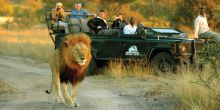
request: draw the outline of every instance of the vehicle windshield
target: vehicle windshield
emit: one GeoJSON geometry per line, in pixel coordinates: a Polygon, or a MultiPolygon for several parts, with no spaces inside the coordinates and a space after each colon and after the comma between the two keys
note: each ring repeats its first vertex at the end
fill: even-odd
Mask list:
{"type": "Polygon", "coordinates": [[[174,29],[164,29],[152,28],[153,31],[160,33],[173,34],[179,34],[180,32],[174,29]]]}

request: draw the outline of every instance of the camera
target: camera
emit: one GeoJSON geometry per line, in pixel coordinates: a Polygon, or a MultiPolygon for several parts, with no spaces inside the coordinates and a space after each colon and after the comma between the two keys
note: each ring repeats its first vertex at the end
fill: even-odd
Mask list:
{"type": "Polygon", "coordinates": [[[57,11],[62,9],[60,8],[62,7],[59,7],[58,6],[57,11]]]}

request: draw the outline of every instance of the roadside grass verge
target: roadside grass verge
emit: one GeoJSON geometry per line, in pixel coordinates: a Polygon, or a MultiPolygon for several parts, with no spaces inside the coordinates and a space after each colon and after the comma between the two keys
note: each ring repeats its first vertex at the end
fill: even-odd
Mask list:
{"type": "Polygon", "coordinates": [[[50,38],[46,29],[41,29],[43,30],[34,30],[16,31],[12,31],[2,30],[0,33],[0,54],[5,55],[13,56],[26,57],[38,60],[45,62],[48,62],[49,55],[50,53],[53,49],[53,44],[50,38]]]}
{"type": "Polygon", "coordinates": [[[16,92],[17,89],[11,85],[10,85],[7,83],[6,82],[3,78],[0,77],[0,100],[4,100],[4,98],[6,98],[8,94],[12,94],[12,93],[16,92]]]}
{"type": "Polygon", "coordinates": [[[110,78],[120,79],[132,77],[135,78],[144,79],[150,76],[152,76],[154,75],[154,71],[150,65],[148,61],[131,61],[123,62],[123,61],[119,59],[120,60],[113,60],[109,61],[107,65],[103,70],[103,74],[110,78]]]}
{"type": "Polygon", "coordinates": [[[169,90],[171,97],[172,97],[177,100],[177,105],[175,109],[176,110],[220,110],[220,75],[219,62],[217,63],[218,62],[214,63],[216,64],[210,63],[205,64],[203,69],[201,71],[197,68],[192,68],[189,70],[185,69],[181,70],[179,70],[178,74],[175,79],[171,82],[169,83],[170,87],[170,92],[169,90]],[[212,69],[215,68],[217,69],[212,69]]]}

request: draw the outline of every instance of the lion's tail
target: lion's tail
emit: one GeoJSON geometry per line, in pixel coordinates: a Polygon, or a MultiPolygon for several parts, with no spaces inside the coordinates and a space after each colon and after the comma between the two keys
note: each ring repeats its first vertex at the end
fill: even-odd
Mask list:
{"type": "Polygon", "coordinates": [[[53,87],[53,78],[52,78],[50,90],[46,90],[44,91],[48,94],[51,94],[53,87]]]}
{"type": "Polygon", "coordinates": [[[51,94],[51,90],[49,91],[50,90],[46,90],[44,91],[48,94],[51,94]]]}
{"type": "Polygon", "coordinates": [[[51,94],[52,90],[52,86],[54,85],[51,84],[50,90],[45,90],[45,91],[47,94],[51,94]]]}

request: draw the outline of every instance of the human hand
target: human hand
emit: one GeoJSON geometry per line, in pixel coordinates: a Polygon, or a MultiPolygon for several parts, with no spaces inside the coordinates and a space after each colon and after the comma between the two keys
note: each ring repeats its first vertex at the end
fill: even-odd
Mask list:
{"type": "Polygon", "coordinates": [[[194,34],[193,38],[196,39],[198,39],[198,35],[194,34]]]}

